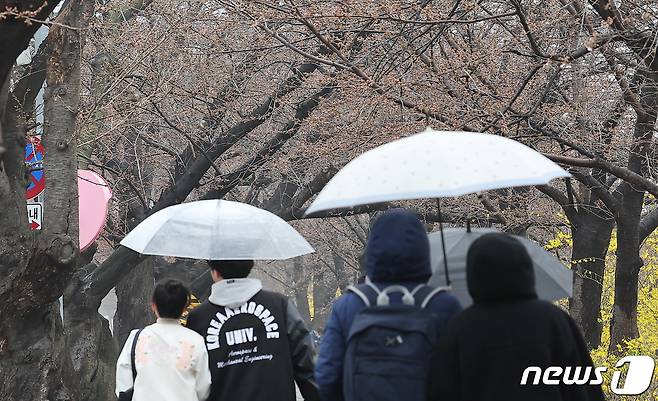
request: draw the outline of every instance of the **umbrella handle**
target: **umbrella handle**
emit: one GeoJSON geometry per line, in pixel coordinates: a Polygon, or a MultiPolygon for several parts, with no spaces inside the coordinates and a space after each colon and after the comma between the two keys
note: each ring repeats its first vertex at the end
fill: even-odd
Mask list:
{"type": "Polygon", "coordinates": [[[442,218],[440,203],[440,198],[436,198],[437,204],[437,210],[439,222],[440,233],[442,245],[442,249],[444,265],[444,270],[446,281],[446,285],[450,288],[451,282],[449,276],[447,257],[445,246],[445,241],[443,229],[442,218]]]}

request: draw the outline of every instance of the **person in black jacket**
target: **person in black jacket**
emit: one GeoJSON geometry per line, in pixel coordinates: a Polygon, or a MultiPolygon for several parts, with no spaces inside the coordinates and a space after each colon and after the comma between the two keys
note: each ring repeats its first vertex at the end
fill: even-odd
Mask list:
{"type": "Polygon", "coordinates": [[[214,282],[209,299],[191,311],[187,319],[187,327],[202,335],[208,352],[212,383],[211,391],[208,401],[296,401],[295,382],[305,401],[320,400],[313,377],[313,362],[314,352],[312,339],[308,330],[295,306],[284,295],[263,290],[260,280],[247,278],[253,266],[253,261],[208,261],[214,282]]]}
{"type": "Polygon", "coordinates": [[[542,379],[535,385],[537,372],[526,372],[525,385],[521,384],[527,367],[538,367],[543,373],[548,366],[569,367],[569,379],[573,378],[575,367],[580,367],[580,379],[588,372],[592,380],[596,379],[591,359],[581,333],[571,317],[557,306],[537,299],[532,263],[523,245],[511,236],[500,233],[485,234],[472,243],[467,256],[467,286],[474,303],[453,319],[436,347],[430,392],[431,401],[551,401],[572,400],[585,401],[605,399],[600,384],[564,385],[561,374],[552,375],[549,380],[557,380],[557,385],[544,385],[542,379]]]}

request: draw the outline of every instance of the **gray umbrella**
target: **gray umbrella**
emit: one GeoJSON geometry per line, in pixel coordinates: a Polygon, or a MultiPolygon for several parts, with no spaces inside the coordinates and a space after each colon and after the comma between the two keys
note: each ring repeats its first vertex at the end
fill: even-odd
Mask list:
{"type": "MultiPolygon", "coordinates": [[[[534,242],[524,237],[515,236],[526,248],[533,262],[537,293],[540,299],[552,301],[570,297],[572,293],[572,271],[568,269],[553,255],[534,242]]],[[[466,276],[466,256],[471,244],[478,238],[487,233],[500,232],[494,229],[488,229],[476,228],[469,231],[465,228],[448,228],[443,230],[445,238],[445,246],[451,282],[452,292],[465,307],[473,303],[467,289],[466,276]]],[[[445,284],[445,275],[442,268],[443,260],[441,236],[439,232],[429,233],[431,253],[431,262],[433,274],[429,281],[429,285],[440,286],[445,284]]]]}

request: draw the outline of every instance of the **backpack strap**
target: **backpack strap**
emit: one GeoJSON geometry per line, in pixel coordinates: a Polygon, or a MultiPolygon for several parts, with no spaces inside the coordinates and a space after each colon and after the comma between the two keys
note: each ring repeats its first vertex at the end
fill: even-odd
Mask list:
{"type": "Polygon", "coordinates": [[[375,285],[368,281],[357,286],[351,285],[347,287],[347,291],[351,292],[358,296],[362,300],[366,307],[375,306],[377,305],[377,299],[381,292],[375,285]]]}
{"type": "Polygon", "coordinates": [[[385,288],[380,291],[375,285],[370,282],[366,281],[366,283],[356,286],[352,285],[348,286],[346,290],[353,293],[359,297],[367,307],[373,306],[388,306],[390,303],[389,293],[398,292],[403,294],[402,300],[405,305],[414,305],[425,308],[433,298],[441,292],[450,291],[452,287],[434,287],[423,284],[420,284],[410,291],[405,287],[401,285],[392,285],[385,288]]]}
{"type": "Polygon", "coordinates": [[[346,290],[353,293],[359,297],[364,303],[367,307],[371,306],[370,300],[366,294],[355,286],[351,285],[349,285],[346,290]]]}
{"type": "Polygon", "coordinates": [[[372,302],[369,297],[369,302],[368,306],[373,303],[377,306],[386,306],[390,305],[390,298],[388,294],[394,292],[399,292],[403,294],[402,300],[405,305],[414,305],[415,301],[414,294],[421,286],[416,287],[411,293],[406,287],[399,285],[391,285],[387,287],[380,291],[377,286],[370,281],[367,276],[364,284],[364,288],[368,287],[372,289],[377,296],[375,302],[372,302]]]}
{"type": "Polygon", "coordinates": [[[427,287],[429,287],[425,284],[420,284],[414,288],[411,292],[411,294],[415,297],[417,293],[427,287]]]}
{"type": "Polygon", "coordinates": [[[390,305],[390,298],[388,294],[394,292],[399,292],[403,294],[402,299],[403,304],[408,305],[415,305],[415,300],[414,295],[405,287],[401,285],[390,285],[382,290],[378,295],[377,300],[377,306],[386,306],[390,305]]]}
{"type": "Polygon", "coordinates": [[[425,308],[434,297],[440,293],[448,291],[452,290],[451,289],[448,285],[448,287],[436,287],[436,288],[428,286],[423,287],[429,289],[429,291],[422,300],[419,305],[421,308],[425,308]]]}
{"type": "Polygon", "coordinates": [[[133,340],[133,342],[131,348],[131,364],[133,379],[133,388],[137,374],[135,360],[136,345],[137,345],[138,338],[143,329],[139,329],[136,334],[133,340]]]}
{"type": "Polygon", "coordinates": [[[451,287],[434,287],[423,284],[418,285],[410,291],[405,287],[401,285],[392,285],[380,290],[373,283],[366,281],[365,283],[357,286],[352,285],[348,286],[346,290],[353,293],[359,297],[367,307],[374,306],[388,306],[390,303],[389,293],[398,292],[403,294],[402,300],[405,305],[416,305],[424,309],[435,296],[442,292],[451,290],[451,287]]]}

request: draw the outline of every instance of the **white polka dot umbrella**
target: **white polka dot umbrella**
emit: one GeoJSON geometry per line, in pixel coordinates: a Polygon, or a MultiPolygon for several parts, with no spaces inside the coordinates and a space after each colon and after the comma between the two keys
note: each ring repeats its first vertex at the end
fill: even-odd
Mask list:
{"type": "Polygon", "coordinates": [[[567,172],[538,152],[516,141],[500,136],[480,133],[435,131],[428,129],[423,132],[382,145],[359,156],[343,167],[323,189],[305,213],[310,215],[318,211],[347,208],[362,205],[398,200],[429,198],[452,197],[494,189],[545,184],[556,178],[570,176],[567,172]]]}
{"type": "MultiPolygon", "coordinates": [[[[338,172],[322,190],[306,212],[307,216],[323,210],[342,209],[363,205],[399,200],[452,197],[489,190],[514,187],[546,184],[552,179],[570,176],[566,171],[538,152],[516,141],[500,136],[481,133],[436,131],[428,128],[424,132],[391,142],[368,151],[351,161],[338,172]]],[[[446,283],[450,285],[447,257],[443,259],[446,283]]]]}

